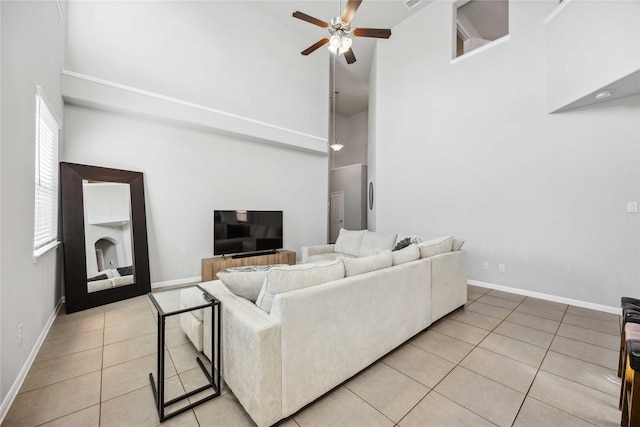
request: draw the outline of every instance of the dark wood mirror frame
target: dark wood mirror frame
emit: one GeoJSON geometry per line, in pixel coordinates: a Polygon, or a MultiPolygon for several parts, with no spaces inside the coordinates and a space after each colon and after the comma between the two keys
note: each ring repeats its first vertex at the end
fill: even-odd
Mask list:
{"type": "Polygon", "coordinates": [[[62,223],[64,247],[64,259],[66,312],[70,313],[145,294],[151,291],[144,193],[143,173],[101,167],[62,162],[60,166],[62,210],[62,223]],[[83,180],[125,183],[130,184],[131,204],[131,219],[133,246],[133,259],[135,284],[89,293],[87,287],[87,277],[83,189],[83,180]]]}

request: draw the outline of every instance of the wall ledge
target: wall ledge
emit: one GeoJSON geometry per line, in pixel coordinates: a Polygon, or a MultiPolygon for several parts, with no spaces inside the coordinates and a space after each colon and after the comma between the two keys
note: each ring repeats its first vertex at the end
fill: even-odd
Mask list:
{"type": "Polygon", "coordinates": [[[328,156],[328,139],[223,111],[175,98],[63,69],[61,77],[63,98],[65,103],[125,114],[140,115],[182,125],[202,128],[212,131],[241,136],[248,139],[265,143],[279,145],[316,154],[328,156]]]}
{"type": "Polygon", "coordinates": [[[557,16],[572,0],[564,0],[560,3],[547,15],[543,21],[544,24],[547,24],[557,16]]]}

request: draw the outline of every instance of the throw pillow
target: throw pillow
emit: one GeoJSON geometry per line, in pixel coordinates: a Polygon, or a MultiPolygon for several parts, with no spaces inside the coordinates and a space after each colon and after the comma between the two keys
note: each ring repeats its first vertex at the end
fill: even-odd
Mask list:
{"type": "Polygon", "coordinates": [[[414,244],[411,244],[406,247],[400,250],[392,252],[393,265],[397,265],[417,260],[420,258],[420,250],[418,246],[414,244]]]}
{"type": "Polygon", "coordinates": [[[421,254],[421,258],[425,258],[452,251],[453,237],[451,236],[447,236],[439,238],[430,240],[423,242],[418,245],[420,249],[421,254]]]}
{"type": "Polygon", "coordinates": [[[408,237],[397,242],[393,249],[393,251],[397,251],[405,248],[411,244],[411,239],[412,238],[408,237]]]}
{"type": "Polygon", "coordinates": [[[455,239],[454,237],[452,247],[452,251],[457,251],[461,249],[465,242],[464,240],[455,239]]]}
{"type": "Polygon", "coordinates": [[[288,264],[277,264],[275,265],[245,266],[225,269],[217,273],[218,279],[233,293],[238,296],[243,297],[255,303],[257,299],[265,279],[268,271],[272,268],[285,266],[288,264]]]}
{"type": "Polygon", "coordinates": [[[405,239],[408,238],[410,239],[410,243],[414,244],[418,244],[423,242],[427,240],[420,236],[412,235],[408,235],[400,233],[398,233],[396,241],[396,244],[405,239]]]}
{"type": "Polygon", "coordinates": [[[88,278],[87,281],[87,282],[91,282],[96,281],[108,279],[107,275],[105,274],[101,274],[96,276],[88,278]]]}
{"type": "Polygon", "coordinates": [[[366,273],[372,271],[378,270],[392,266],[392,252],[388,249],[380,252],[376,255],[359,258],[341,258],[344,264],[346,277],[348,277],[366,273]]]}
{"type": "Polygon", "coordinates": [[[118,267],[117,270],[120,275],[120,276],[124,276],[133,275],[133,266],[128,266],[124,267],[118,267]]]}
{"type": "Polygon", "coordinates": [[[274,298],[278,294],[321,284],[336,280],[345,277],[345,269],[342,260],[337,260],[330,263],[322,264],[303,264],[292,266],[276,267],[268,271],[267,275],[256,301],[256,305],[265,311],[270,312],[272,307],[274,298]]]}
{"type": "Polygon", "coordinates": [[[340,231],[334,247],[334,252],[342,253],[354,256],[358,256],[360,247],[365,230],[361,230],[355,231],[347,230],[343,228],[340,231]]]}
{"type": "Polygon", "coordinates": [[[365,229],[358,253],[358,257],[368,257],[376,254],[381,250],[389,250],[393,249],[396,240],[397,234],[388,235],[375,232],[371,232],[365,229]]]}

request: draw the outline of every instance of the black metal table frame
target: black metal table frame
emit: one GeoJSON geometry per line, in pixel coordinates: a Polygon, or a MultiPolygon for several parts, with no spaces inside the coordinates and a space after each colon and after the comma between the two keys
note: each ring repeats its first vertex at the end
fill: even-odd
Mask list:
{"type": "Polygon", "coordinates": [[[203,403],[220,396],[220,330],[221,302],[214,297],[201,287],[197,285],[195,286],[203,292],[203,297],[210,302],[201,305],[188,308],[166,314],[158,302],[149,294],[150,298],[157,310],[157,343],[158,347],[157,362],[157,387],[152,373],[148,373],[160,420],[162,422],[181,414],[203,403]],[[165,375],[164,371],[165,323],[166,318],[172,316],[199,309],[203,309],[211,307],[212,333],[212,360],[211,375],[207,370],[200,358],[196,356],[196,361],[207,378],[208,384],[164,403],[164,383],[165,375]],[[213,389],[214,393],[208,396],[166,415],[164,411],[168,406],[208,389],[213,389]]]}

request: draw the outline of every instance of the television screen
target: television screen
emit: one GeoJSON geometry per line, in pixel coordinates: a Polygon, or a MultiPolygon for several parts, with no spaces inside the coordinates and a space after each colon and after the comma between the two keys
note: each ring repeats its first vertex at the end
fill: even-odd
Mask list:
{"type": "Polygon", "coordinates": [[[233,254],[281,249],[283,245],[283,211],[225,210],[214,210],[214,255],[233,254]]]}

